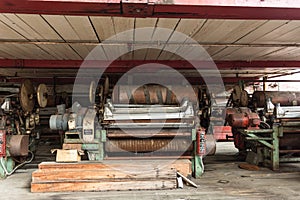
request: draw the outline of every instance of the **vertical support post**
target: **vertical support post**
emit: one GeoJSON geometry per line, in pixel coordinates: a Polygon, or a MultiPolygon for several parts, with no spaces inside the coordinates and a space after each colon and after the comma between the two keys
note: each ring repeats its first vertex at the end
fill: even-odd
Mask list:
{"type": "Polygon", "coordinates": [[[273,141],[273,148],[271,154],[271,164],[272,170],[279,170],[279,135],[283,134],[282,133],[278,133],[284,129],[281,129],[279,124],[275,124],[274,122],[273,127],[273,131],[272,135],[273,141]]]}
{"type": "Polygon", "coordinates": [[[193,173],[195,178],[200,178],[202,175],[204,170],[203,166],[203,162],[202,157],[203,156],[195,155],[192,161],[193,167],[192,165],[193,173]]]}
{"type": "Polygon", "coordinates": [[[100,156],[99,156],[100,158],[98,159],[103,160],[105,155],[104,148],[104,144],[106,141],[106,130],[101,130],[101,139],[99,143],[99,152],[100,156]]]}
{"type": "Polygon", "coordinates": [[[204,156],[206,148],[205,145],[205,130],[204,130],[200,128],[199,130],[193,130],[192,132],[192,136],[194,147],[194,156],[192,160],[192,167],[193,173],[195,178],[200,178],[204,171],[203,158],[203,154],[204,156]]]}
{"type": "Polygon", "coordinates": [[[243,90],[244,90],[244,81],[243,80],[239,80],[238,83],[239,87],[243,90]]]}
{"type": "Polygon", "coordinates": [[[265,75],[263,78],[263,90],[265,93],[266,89],[266,83],[267,77],[265,75]]]}

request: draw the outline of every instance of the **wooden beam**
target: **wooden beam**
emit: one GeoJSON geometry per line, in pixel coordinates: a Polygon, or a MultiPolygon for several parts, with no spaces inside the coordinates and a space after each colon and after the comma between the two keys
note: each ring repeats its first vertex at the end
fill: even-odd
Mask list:
{"type": "Polygon", "coordinates": [[[174,0],[170,1],[152,0],[148,1],[144,0],[76,0],[72,1],[68,0],[37,0],[33,1],[27,0],[7,0],[5,1],[0,1],[0,12],[5,13],[45,14],[56,15],[80,15],[85,16],[89,15],[100,16],[115,16],[132,17],[187,18],[199,18],[222,19],[244,19],[291,20],[300,20],[300,2],[293,0],[270,1],[250,0],[241,0],[237,1],[229,0],[174,0]]]}

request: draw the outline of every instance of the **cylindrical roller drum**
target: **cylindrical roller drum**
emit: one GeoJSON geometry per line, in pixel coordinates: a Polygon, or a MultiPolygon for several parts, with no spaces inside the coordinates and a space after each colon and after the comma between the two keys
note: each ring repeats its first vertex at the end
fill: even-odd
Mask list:
{"type": "Polygon", "coordinates": [[[186,139],[181,138],[181,139],[164,138],[156,139],[150,138],[144,139],[140,139],[136,138],[138,139],[109,139],[105,144],[105,148],[106,152],[114,153],[128,151],[126,152],[140,153],[153,152],[157,151],[162,152],[180,152],[191,151],[192,147],[190,139],[186,138],[186,139]]]}
{"type": "Polygon", "coordinates": [[[29,136],[30,135],[13,135],[9,137],[11,138],[10,139],[8,145],[8,149],[11,156],[27,156],[28,154],[29,136]]]}
{"type": "Polygon", "coordinates": [[[252,99],[253,105],[256,107],[264,107],[268,98],[270,98],[272,103],[275,105],[279,102],[281,106],[295,106],[300,105],[300,92],[296,92],[280,91],[264,91],[266,92],[260,91],[255,91],[253,94],[252,99]]]}
{"type": "Polygon", "coordinates": [[[194,93],[189,92],[185,86],[170,86],[170,88],[165,87],[160,85],[156,85],[145,85],[138,87],[135,91],[136,86],[115,86],[113,92],[113,103],[138,104],[157,104],[176,105],[180,104],[183,98],[187,98],[191,101],[195,103],[197,102],[198,93],[198,89],[193,87],[194,93]]]}
{"type": "Polygon", "coordinates": [[[191,130],[183,129],[164,129],[160,130],[152,129],[143,129],[142,131],[139,129],[121,129],[123,130],[115,129],[110,129],[112,130],[108,130],[107,135],[108,138],[119,138],[117,139],[124,138],[148,138],[152,137],[159,138],[172,138],[176,136],[177,137],[187,137],[187,136],[191,137],[191,130]]]}

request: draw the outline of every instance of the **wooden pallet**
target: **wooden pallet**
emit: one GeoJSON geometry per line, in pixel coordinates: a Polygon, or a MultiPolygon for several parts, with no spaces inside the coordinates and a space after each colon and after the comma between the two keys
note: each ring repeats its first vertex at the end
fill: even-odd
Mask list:
{"type": "Polygon", "coordinates": [[[60,192],[83,191],[101,191],[134,190],[166,189],[172,189],[177,187],[176,178],[176,166],[186,173],[189,169],[190,163],[189,161],[180,160],[163,167],[159,166],[160,161],[130,162],[127,160],[122,161],[115,161],[93,162],[65,163],[46,162],[39,164],[39,169],[32,174],[31,192],[60,192]],[[188,170],[183,170],[186,166],[188,170]]]}

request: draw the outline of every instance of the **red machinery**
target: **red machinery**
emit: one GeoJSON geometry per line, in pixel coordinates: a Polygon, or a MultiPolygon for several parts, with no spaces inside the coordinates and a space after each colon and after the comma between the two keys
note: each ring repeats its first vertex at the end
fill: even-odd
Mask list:
{"type": "Polygon", "coordinates": [[[300,151],[300,147],[299,143],[300,139],[300,105],[300,92],[286,92],[268,91],[266,92],[258,91],[253,93],[251,101],[249,101],[248,107],[227,108],[226,121],[232,128],[235,147],[238,148],[241,153],[247,155],[246,160],[253,164],[262,164],[270,167],[274,170],[279,169],[279,162],[291,162],[300,161],[299,155],[300,151]]]}

